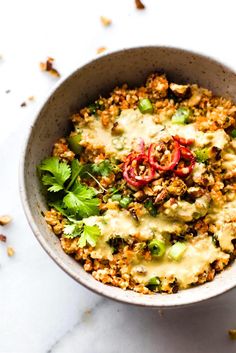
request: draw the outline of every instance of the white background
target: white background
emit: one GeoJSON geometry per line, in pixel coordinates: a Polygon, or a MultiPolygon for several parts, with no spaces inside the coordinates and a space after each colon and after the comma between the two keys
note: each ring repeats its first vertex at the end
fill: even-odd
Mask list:
{"type": "Polygon", "coordinates": [[[103,299],[81,287],[60,270],[43,251],[35,239],[25,219],[19,199],[18,186],[18,168],[22,144],[33,117],[44,98],[57,80],[39,71],[39,62],[49,56],[55,57],[57,66],[63,77],[68,73],[96,55],[96,49],[104,45],[110,50],[131,46],[150,44],[165,44],[199,51],[217,58],[236,69],[235,38],[235,16],[236,4],[235,0],[177,0],[145,0],[146,10],[136,11],[133,0],[50,0],[0,0],[0,53],[3,57],[0,64],[0,214],[9,213],[13,218],[13,223],[0,231],[8,236],[8,245],[13,246],[16,252],[13,258],[7,258],[5,245],[0,243],[0,353],[43,353],[47,352],[112,353],[126,352],[131,353],[236,353],[236,341],[230,341],[227,335],[227,330],[236,326],[235,290],[215,300],[189,308],[160,312],[126,306],[103,299]],[[114,24],[108,28],[103,28],[98,17],[102,15],[111,18],[114,24]],[[35,102],[28,102],[27,98],[35,95],[35,102]],[[23,108],[19,106],[23,101],[27,101],[27,106],[23,108]],[[8,89],[12,91],[8,94],[4,93],[8,89]]]}

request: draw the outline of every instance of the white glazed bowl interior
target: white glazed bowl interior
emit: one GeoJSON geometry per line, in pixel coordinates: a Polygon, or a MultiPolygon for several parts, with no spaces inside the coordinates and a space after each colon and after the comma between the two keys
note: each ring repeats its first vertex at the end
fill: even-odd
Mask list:
{"type": "Polygon", "coordinates": [[[94,101],[99,95],[108,93],[117,85],[124,83],[134,86],[142,84],[150,73],[157,71],[166,73],[169,79],[181,83],[197,83],[212,90],[215,94],[231,98],[236,102],[236,76],[233,70],[209,58],[195,53],[168,47],[143,47],[118,51],[101,57],[78,69],[59,84],[46,101],[36,118],[29,134],[21,166],[21,193],[23,205],[30,225],[36,237],[47,252],[60,267],[79,283],[98,293],[121,302],[156,308],[161,307],[169,307],[185,305],[201,301],[218,295],[236,286],[236,265],[231,266],[216,276],[214,280],[203,285],[184,290],[172,295],[164,294],[144,295],[103,284],[97,281],[89,274],[85,272],[81,265],[72,258],[64,253],[57,238],[48,228],[41,214],[46,208],[45,200],[40,191],[40,185],[36,173],[36,167],[40,161],[51,153],[53,143],[60,137],[65,136],[69,130],[70,126],[68,118],[82,107],[94,101]]]}

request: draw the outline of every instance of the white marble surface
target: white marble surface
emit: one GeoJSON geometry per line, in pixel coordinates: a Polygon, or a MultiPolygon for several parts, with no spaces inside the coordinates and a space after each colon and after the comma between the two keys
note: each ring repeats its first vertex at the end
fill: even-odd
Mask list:
{"type": "Polygon", "coordinates": [[[41,73],[37,64],[47,56],[55,56],[57,66],[63,76],[88,59],[96,56],[96,47],[105,46],[111,49],[142,44],[166,44],[197,50],[220,58],[236,68],[235,39],[235,0],[200,0],[196,1],[182,0],[143,0],[148,8],[143,12],[135,10],[133,0],[69,0],[65,1],[27,0],[0,0],[0,52],[3,57],[0,63],[0,196],[0,214],[9,213],[14,218],[12,223],[0,231],[8,236],[8,245],[15,248],[15,256],[11,258],[7,257],[5,244],[0,243],[0,353],[68,353],[72,352],[89,353],[145,353],[232,353],[236,351],[236,342],[228,339],[227,330],[232,327],[236,328],[236,290],[209,302],[189,308],[170,310],[162,312],[127,306],[104,299],[81,287],[60,270],[45,253],[35,239],[26,221],[20,202],[18,190],[18,168],[22,144],[27,130],[33,117],[44,97],[56,80],[41,73]],[[99,15],[109,16],[114,22],[111,28],[102,28],[99,21],[99,15]],[[29,102],[24,109],[19,105],[31,95],[35,95],[35,102],[29,102]],[[8,89],[12,91],[8,94],[4,93],[8,89]]]}

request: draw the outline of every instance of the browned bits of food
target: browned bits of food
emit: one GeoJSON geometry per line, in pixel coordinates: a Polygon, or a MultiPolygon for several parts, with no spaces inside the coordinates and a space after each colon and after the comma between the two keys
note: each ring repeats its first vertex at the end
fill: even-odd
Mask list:
{"type": "Polygon", "coordinates": [[[3,226],[9,224],[12,220],[12,218],[8,215],[2,215],[4,216],[0,216],[0,225],[3,226]]]}
{"type": "Polygon", "coordinates": [[[228,332],[230,338],[234,340],[236,340],[236,329],[230,329],[228,332]]]}
{"type": "Polygon", "coordinates": [[[52,155],[58,157],[61,159],[67,161],[71,161],[74,159],[75,155],[75,153],[69,149],[67,142],[65,138],[60,138],[54,145],[53,151],[52,155]]]}
{"type": "Polygon", "coordinates": [[[73,129],[68,137],[63,137],[54,143],[52,157],[42,161],[42,182],[48,190],[51,210],[45,212],[45,219],[49,226],[59,238],[64,251],[81,263],[85,271],[89,272],[94,278],[104,283],[144,294],[159,293],[171,293],[213,280],[217,273],[223,271],[236,256],[236,107],[234,103],[221,97],[217,97],[210,91],[195,84],[180,84],[169,81],[164,74],[152,73],[141,87],[133,88],[125,84],[116,88],[107,96],[101,96],[72,116],[73,129]],[[56,197],[56,203],[51,202],[56,197]]]}
{"type": "Polygon", "coordinates": [[[137,9],[140,10],[141,10],[145,9],[145,5],[143,4],[141,0],[135,0],[135,4],[137,9]]]}
{"type": "Polygon", "coordinates": [[[190,87],[188,86],[190,85],[181,85],[173,83],[171,83],[170,86],[171,91],[177,96],[180,97],[184,97],[188,92],[190,87]]]}
{"type": "Polygon", "coordinates": [[[168,90],[169,85],[165,75],[151,74],[147,80],[147,87],[149,91],[154,98],[162,98],[166,97],[168,90]]]}
{"type": "Polygon", "coordinates": [[[99,47],[96,52],[98,53],[96,54],[100,54],[106,51],[108,49],[105,47],[99,47]]]}
{"type": "Polygon", "coordinates": [[[6,242],[7,241],[7,237],[5,235],[1,234],[0,235],[0,241],[2,242],[6,242]]]}
{"type": "Polygon", "coordinates": [[[55,59],[51,57],[48,57],[46,61],[45,62],[41,62],[40,64],[40,68],[42,71],[50,73],[53,76],[59,78],[61,76],[57,69],[55,69],[53,65],[54,65],[54,63],[55,59]]]}
{"type": "Polygon", "coordinates": [[[187,186],[183,180],[179,178],[174,178],[176,179],[172,180],[167,188],[167,190],[170,194],[174,195],[178,195],[179,196],[184,194],[187,190],[187,186]]]}
{"type": "Polygon", "coordinates": [[[14,256],[15,252],[15,251],[12,247],[8,247],[7,250],[7,255],[10,257],[14,256]]]}
{"type": "Polygon", "coordinates": [[[107,18],[108,17],[101,16],[100,19],[101,22],[104,27],[109,27],[112,23],[111,19],[107,18]]]}
{"type": "MultiPolygon", "coordinates": [[[[31,102],[35,100],[35,97],[33,96],[31,96],[26,99],[28,100],[26,101],[31,102]]],[[[25,101],[21,103],[20,106],[22,107],[26,107],[27,106],[27,102],[25,101]]]]}
{"type": "Polygon", "coordinates": [[[168,191],[164,189],[156,196],[154,203],[156,204],[164,202],[164,201],[168,196],[168,191]]]}
{"type": "Polygon", "coordinates": [[[45,214],[45,219],[48,224],[53,230],[56,235],[58,235],[62,234],[64,228],[65,222],[65,220],[60,212],[55,211],[57,210],[51,209],[50,211],[46,211],[45,214]]]}

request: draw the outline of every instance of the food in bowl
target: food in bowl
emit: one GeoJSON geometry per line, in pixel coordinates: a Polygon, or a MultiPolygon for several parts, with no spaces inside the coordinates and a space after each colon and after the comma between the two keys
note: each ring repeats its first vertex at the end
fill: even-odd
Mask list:
{"type": "Polygon", "coordinates": [[[49,210],[45,212],[45,220],[60,239],[63,250],[82,264],[86,272],[90,272],[95,279],[104,283],[146,294],[157,292],[175,293],[179,290],[213,280],[216,273],[221,271],[235,258],[236,230],[236,155],[236,106],[229,100],[214,96],[211,91],[193,84],[179,84],[168,81],[165,75],[151,74],[144,86],[132,89],[125,85],[114,89],[108,98],[100,97],[92,104],[72,116],[73,130],[68,137],[61,138],[54,144],[51,157],[44,159],[39,167],[40,178],[45,188],[49,210]]]}

